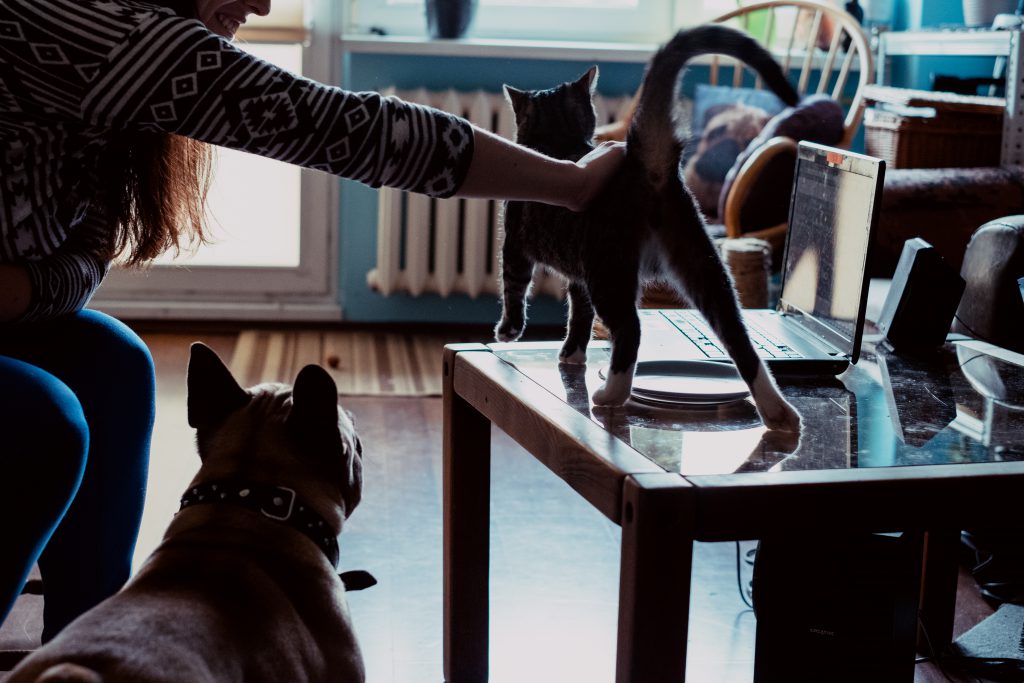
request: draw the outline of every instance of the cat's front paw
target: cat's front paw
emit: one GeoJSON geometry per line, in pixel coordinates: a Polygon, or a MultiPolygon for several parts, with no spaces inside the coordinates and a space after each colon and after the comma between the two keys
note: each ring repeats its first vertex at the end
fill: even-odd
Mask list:
{"type": "Polygon", "coordinates": [[[517,325],[508,320],[504,320],[499,323],[495,330],[495,338],[501,342],[512,342],[518,340],[521,336],[524,330],[524,325],[517,325]]]}
{"type": "Polygon", "coordinates": [[[760,409],[762,419],[766,427],[771,430],[796,434],[800,434],[802,423],[801,417],[791,404],[784,400],[780,400],[760,409]]]}
{"type": "Polygon", "coordinates": [[[793,453],[798,449],[801,439],[801,433],[779,430],[768,430],[763,433],[758,446],[752,454],[752,458],[757,457],[762,463],[771,460],[778,461],[793,453]]]}
{"type": "Polygon", "coordinates": [[[631,393],[633,372],[621,372],[617,373],[611,372],[606,381],[599,389],[595,391],[592,397],[595,406],[612,407],[620,406],[626,403],[631,393]]]}
{"type": "Polygon", "coordinates": [[[587,356],[586,349],[575,346],[571,348],[562,346],[559,356],[559,362],[572,365],[585,365],[587,361],[587,356]]]}
{"type": "Polygon", "coordinates": [[[754,381],[751,385],[751,391],[756,408],[765,426],[772,430],[799,434],[801,430],[801,420],[800,416],[790,403],[781,394],[766,366],[762,365],[754,381]]]}

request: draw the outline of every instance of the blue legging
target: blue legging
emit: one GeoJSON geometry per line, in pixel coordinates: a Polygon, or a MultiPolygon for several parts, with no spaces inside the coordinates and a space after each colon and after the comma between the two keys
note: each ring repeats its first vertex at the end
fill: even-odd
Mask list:
{"type": "Polygon", "coordinates": [[[44,643],[73,619],[119,589],[128,578],[143,507],[155,403],[155,375],[151,356],[143,341],[121,322],[95,311],[85,311],[42,323],[0,329],[0,577],[0,622],[7,615],[32,566],[38,561],[44,584],[44,643]]]}

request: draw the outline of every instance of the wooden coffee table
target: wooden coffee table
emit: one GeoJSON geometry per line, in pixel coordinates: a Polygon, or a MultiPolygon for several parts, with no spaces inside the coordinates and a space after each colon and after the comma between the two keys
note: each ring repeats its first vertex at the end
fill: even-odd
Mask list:
{"type": "Polygon", "coordinates": [[[922,531],[929,533],[922,587],[922,617],[934,645],[951,641],[957,570],[955,557],[960,529],[1018,517],[1024,470],[1024,368],[988,353],[983,346],[948,346],[929,363],[906,360],[880,349],[867,348],[861,361],[837,380],[780,384],[805,420],[798,447],[765,432],[749,402],[714,409],[670,410],[633,404],[613,411],[593,410],[588,397],[599,384],[598,370],[607,362],[607,347],[595,343],[586,366],[558,366],[558,342],[447,346],[444,355],[444,668],[446,683],[483,683],[488,680],[490,426],[503,430],[622,530],[616,683],[680,683],[685,678],[692,542],[755,539],[784,534],[922,531]]]}

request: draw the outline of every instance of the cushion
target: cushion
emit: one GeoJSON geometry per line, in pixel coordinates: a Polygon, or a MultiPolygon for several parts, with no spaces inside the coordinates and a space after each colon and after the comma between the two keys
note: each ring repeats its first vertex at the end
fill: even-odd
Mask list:
{"type": "Polygon", "coordinates": [[[878,229],[871,264],[871,277],[891,277],[906,240],[916,236],[924,237],[956,269],[960,269],[970,237],[982,225],[990,221],[1017,214],[1024,208],[1024,170],[1019,167],[960,168],[949,167],[922,169],[887,168],[878,229]]]}
{"type": "Polygon", "coordinates": [[[712,116],[720,111],[723,106],[738,104],[742,104],[761,109],[771,116],[785,109],[785,104],[771,91],[749,88],[711,85],[699,83],[696,87],[694,98],[692,122],[693,132],[697,134],[705,129],[709,119],[709,114],[712,116]],[[708,111],[716,107],[720,108],[713,111],[708,111]]]}
{"type": "MultiPolygon", "coordinates": [[[[812,95],[796,106],[784,109],[768,121],[737,157],[724,178],[716,202],[715,214],[724,214],[724,203],[739,170],[750,155],[771,138],[781,136],[828,145],[835,145],[841,141],[844,133],[844,111],[836,101],[825,95],[812,95]]],[[[762,229],[787,222],[795,158],[781,159],[767,165],[754,184],[741,212],[740,223],[746,231],[762,229]]]]}
{"type": "Polygon", "coordinates": [[[688,145],[692,153],[684,165],[684,180],[702,211],[708,215],[716,215],[723,181],[739,155],[758,134],[769,120],[771,116],[762,109],[740,103],[713,108],[708,111],[709,118],[696,144],[692,142],[688,145]]]}
{"type": "Polygon", "coordinates": [[[953,325],[954,330],[1024,354],[1024,301],[1019,282],[1024,276],[1024,215],[1015,215],[988,222],[974,233],[966,249],[960,273],[966,282],[966,288],[959,305],[953,325]]]}
{"type": "Polygon", "coordinates": [[[786,105],[771,91],[749,88],[702,84],[697,84],[693,100],[691,138],[683,153],[684,178],[702,211],[713,218],[717,214],[718,199],[725,177],[737,157],[773,115],[783,110],[786,105]]]}

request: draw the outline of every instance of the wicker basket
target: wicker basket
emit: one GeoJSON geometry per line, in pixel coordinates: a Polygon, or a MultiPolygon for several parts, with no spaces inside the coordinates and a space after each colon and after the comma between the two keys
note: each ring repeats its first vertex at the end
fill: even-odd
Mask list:
{"type": "Polygon", "coordinates": [[[1005,104],[1000,98],[965,96],[873,86],[866,89],[866,99],[904,107],[898,113],[878,108],[868,109],[865,114],[865,149],[867,154],[884,159],[890,168],[921,168],[998,166],[1000,162],[1003,115],[1005,104]]]}

